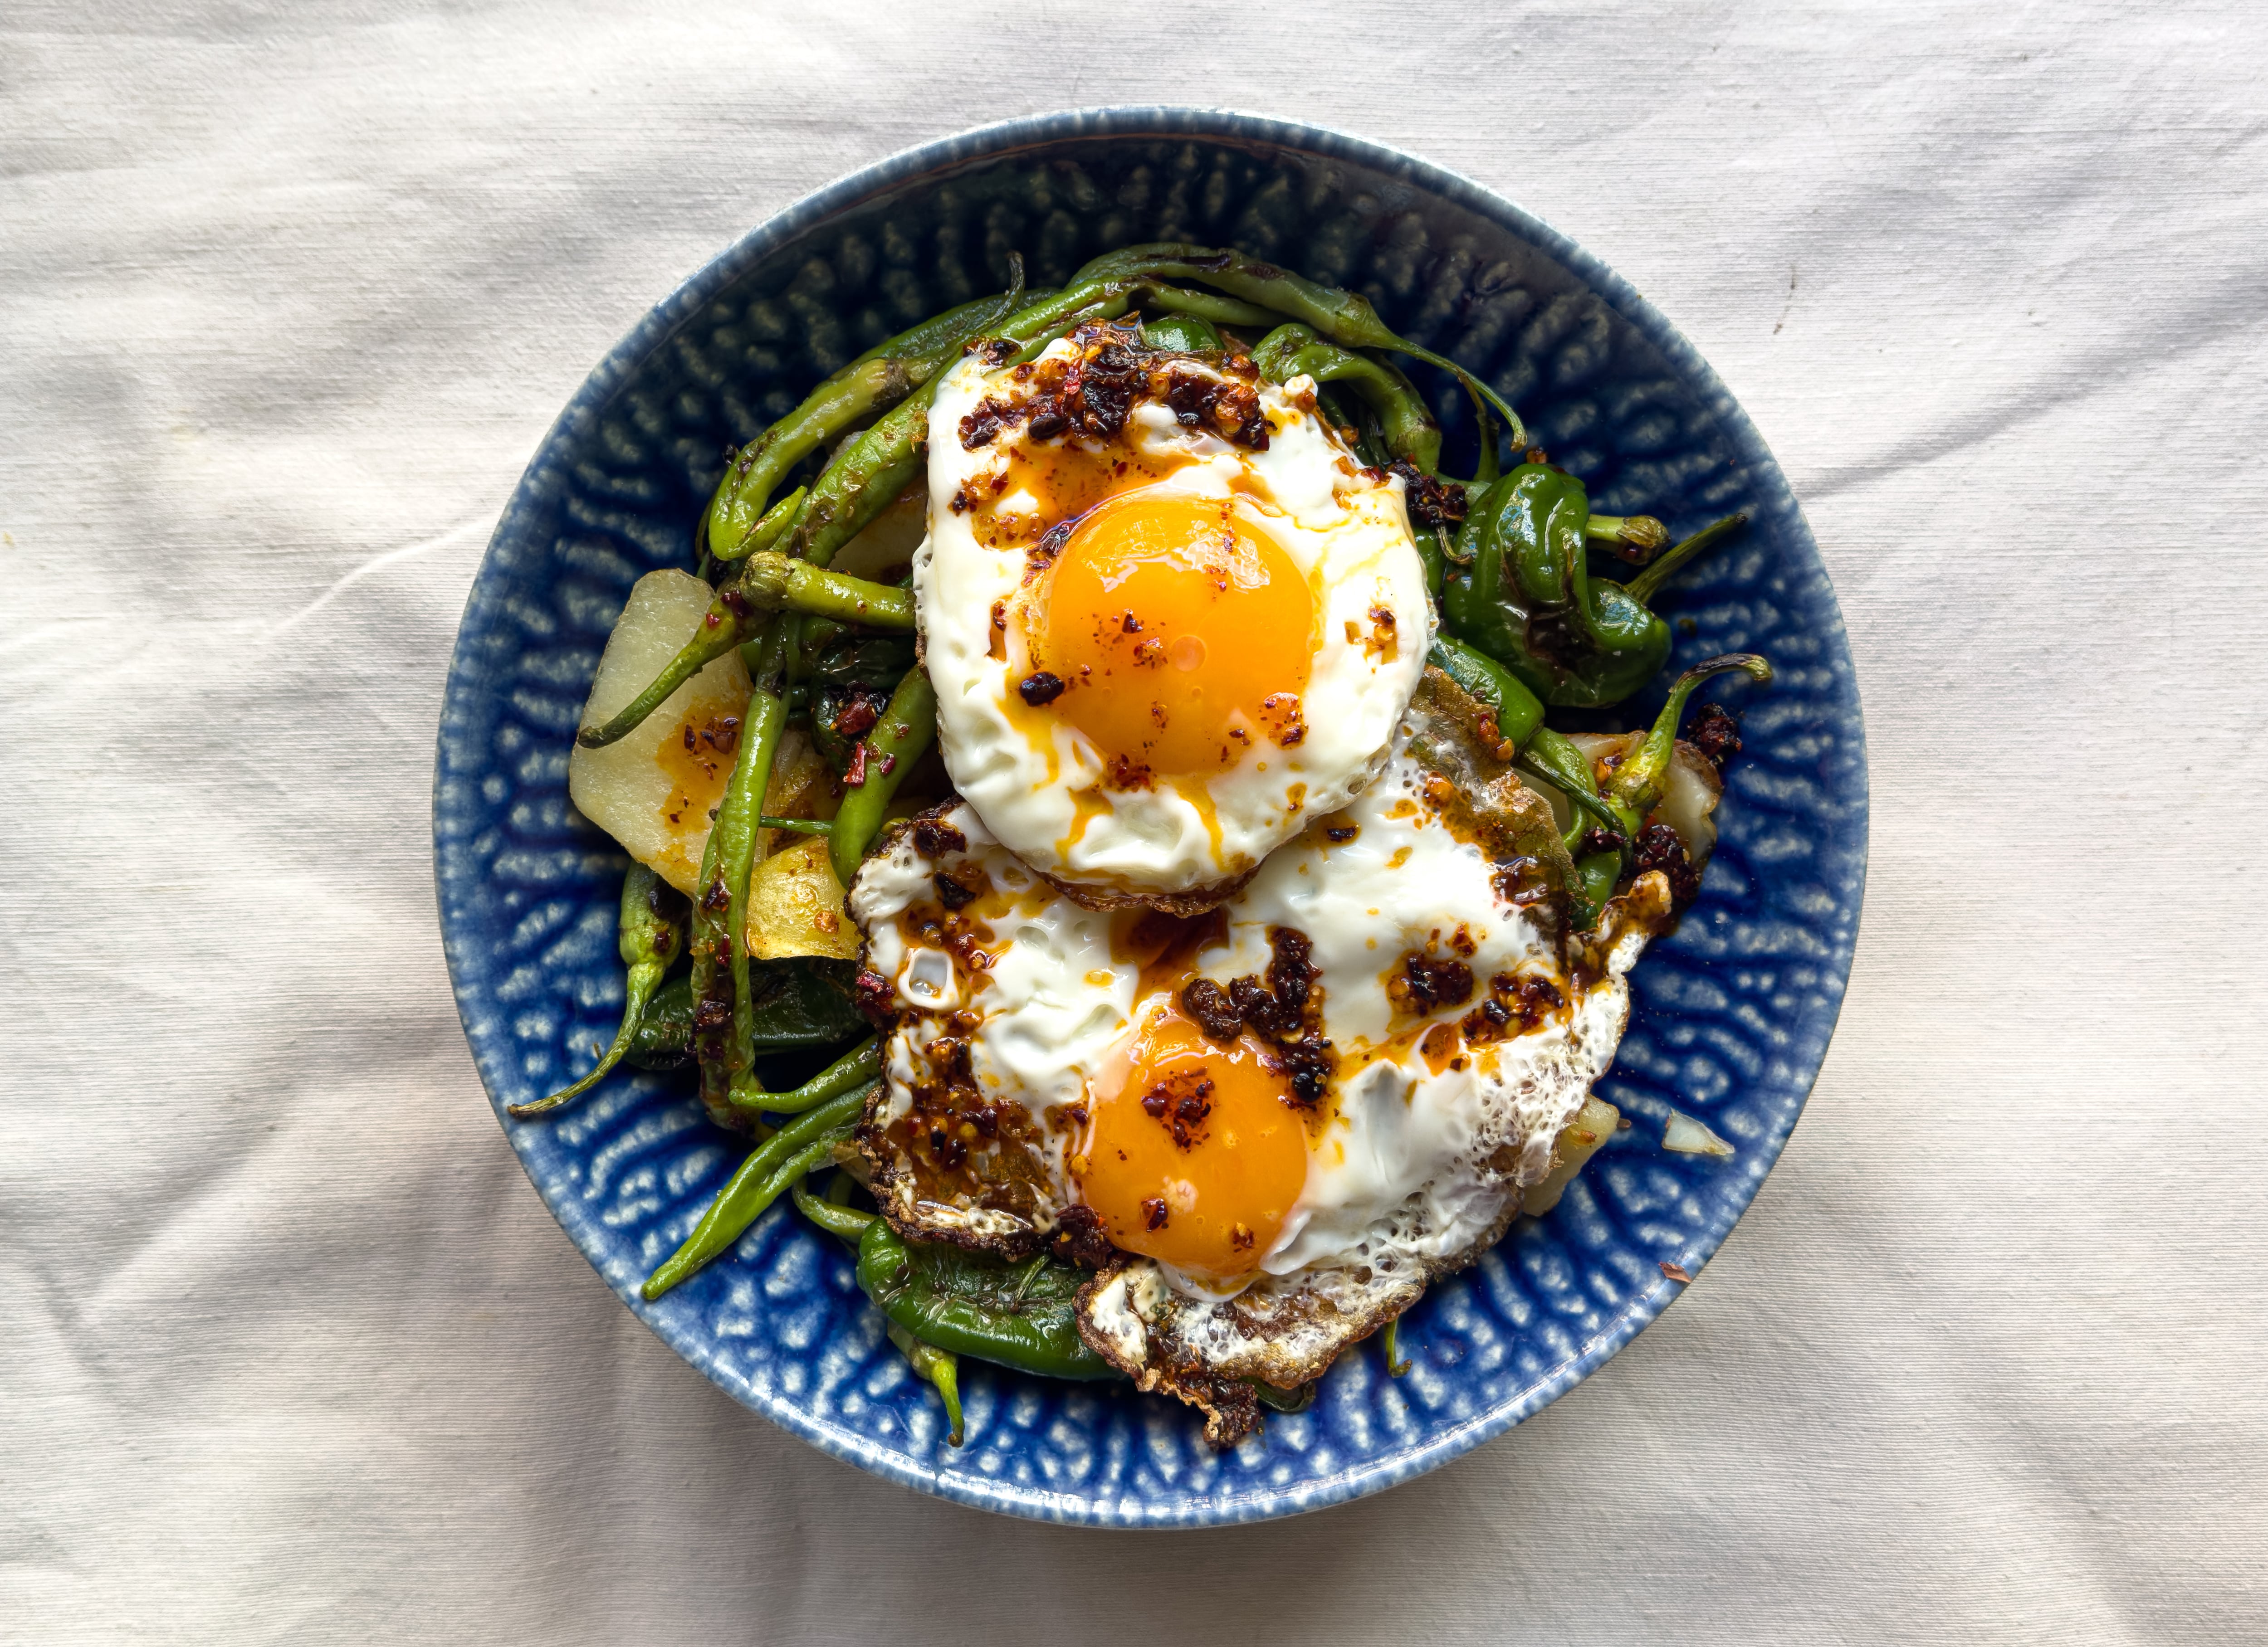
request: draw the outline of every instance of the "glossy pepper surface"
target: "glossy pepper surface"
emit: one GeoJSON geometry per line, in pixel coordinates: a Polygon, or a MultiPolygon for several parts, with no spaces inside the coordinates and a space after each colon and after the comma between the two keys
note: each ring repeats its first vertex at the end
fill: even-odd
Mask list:
{"type": "Polygon", "coordinates": [[[509,1114],[526,1120],[555,1110],[590,1090],[637,1045],[643,1017],[670,966],[684,950],[688,901],[647,865],[634,864],[626,875],[618,913],[618,952],[627,966],[624,1011],[617,1033],[596,1066],[579,1081],[540,1100],[507,1107],[509,1114]]]}
{"type": "Polygon", "coordinates": [[[1115,1378],[1116,1372],[1079,1338],[1075,1299],[1086,1275],[1043,1254],[1016,1263],[939,1243],[909,1243],[879,1217],[867,1225],[858,1242],[858,1282],[887,1318],[920,1340],[939,1348],[1045,1376],[1082,1379],[1115,1378]]]}

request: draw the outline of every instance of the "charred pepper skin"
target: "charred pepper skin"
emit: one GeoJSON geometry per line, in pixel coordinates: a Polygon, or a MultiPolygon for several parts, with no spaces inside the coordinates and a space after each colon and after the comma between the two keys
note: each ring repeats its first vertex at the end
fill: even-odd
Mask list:
{"type": "Polygon", "coordinates": [[[755,680],[742,720],[738,754],[704,848],[691,937],[695,1011],[693,1042],[704,1108],[719,1125],[735,1125],[733,1090],[748,1084],[754,1053],[754,1018],[750,970],[744,937],[747,890],[759,844],[761,806],[787,712],[784,695],[784,660],[790,640],[787,625],[775,617],[744,654],[755,680]]]}
{"type": "Polygon", "coordinates": [[[829,835],[830,858],[838,880],[848,887],[881,824],[889,804],[910,767],[925,752],[936,735],[936,695],[924,671],[918,665],[906,673],[884,711],[859,747],[864,757],[854,754],[852,769],[862,781],[847,788],[829,835]]]}
{"type": "Polygon", "coordinates": [[[623,1016],[615,1036],[596,1066],[580,1080],[537,1101],[509,1106],[507,1113],[516,1119],[528,1120],[549,1114],[591,1090],[634,1048],[648,1005],[669,968],[685,949],[688,901],[649,867],[634,863],[625,879],[618,917],[618,952],[628,968],[623,1016]]]}
{"type": "Polygon", "coordinates": [[[1344,385],[1361,398],[1376,419],[1389,455],[1408,460],[1428,477],[1438,472],[1443,434],[1429,407],[1408,376],[1387,363],[1321,339],[1310,327],[1289,323],[1270,333],[1253,350],[1253,358],[1265,379],[1280,385],[1303,374],[1320,385],[1344,385]]]}
{"type": "Polygon", "coordinates": [[[1602,709],[1624,701],[1653,680],[1667,659],[1673,639],[1669,627],[1646,604],[1668,577],[1743,525],[1745,517],[1729,517],[1674,548],[1624,585],[1589,576],[1587,555],[1590,537],[1587,496],[1579,480],[1539,460],[1517,465],[1474,503],[1459,539],[1460,558],[1468,562],[1445,579],[1443,614],[1457,634],[1506,665],[1550,706],[1602,709]]]}
{"type": "Polygon", "coordinates": [[[835,1148],[850,1136],[873,1089],[871,1085],[851,1091],[807,1112],[764,1141],[744,1161],[680,1247],[642,1284],[641,1294],[649,1302],[658,1299],[728,1250],[763,1211],[810,1173],[831,1160],[835,1148]]]}
{"type": "Polygon", "coordinates": [[[1204,284],[1287,320],[1307,325],[1325,338],[1345,348],[1403,353],[1454,373],[1478,405],[1492,408],[1509,428],[1515,448],[1526,445],[1525,429],[1513,409],[1493,390],[1458,364],[1403,338],[1388,327],[1367,299],[1358,293],[1322,285],[1242,253],[1178,243],[1157,243],[1124,248],[1094,260],[1072,277],[1071,285],[1116,279],[1185,281],[1204,284]]]}
{"type": "Polygon", "coordinates": [[[917,1251],[885,1220],[876,1217],[858,1239],[858,1282],[887,1318],[922,1341],[942,1349],[1042,1376],[1075,1379],[1107,1379],[1118,1376],[1078,1335],[1074,1295],[1081,1274],[1043,1255],[1015,1265],[961,1249],[924,1242],[917,1251]],[[997,1307],[1010,1299],[1017,1302],[1014,1309],[997,1307]],[[1021,1298],[1016,1298],[1018,1283],[1026,1283],[1021,1298]]]}
{"type": "Polygon", "coordinates": [[[879,408],[886,408],[925,383],[957,357],[968,340],[983,335],[1021,305],[1023,295],[1021,257],[1011,257],[1011,284],[1006,291],[964,304],[884,342],[827,379],[794,410],[740,451],[715,493],[705,518],[710,551],[721,560],[738,559],[756,546],[747,542],[774,489],[804,458],[879,408]]]}
{"type": "Polygon", "coordinates": [[[1546,710],[1543,702],[1519,679],[1488,655],[1447,635],[1437,635],[1429,651],[1429,661],[1444,671],[1462,689],[1494,710],[1502,742],[1517,747],[1529,742],[1543,726],[1546,710]]]}
{"type": "Polygon", "coordinates": [[[1145,321],[1144,338],[1152,348],[1184,353],[1210,354],[1225,352],[1225,341],[1211,322],[1198,316],[1168,313],[1145,321]]]}

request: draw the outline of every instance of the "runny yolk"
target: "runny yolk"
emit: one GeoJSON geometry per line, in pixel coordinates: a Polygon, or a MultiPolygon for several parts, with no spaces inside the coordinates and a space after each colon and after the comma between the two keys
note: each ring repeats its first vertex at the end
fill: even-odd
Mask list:
{"type": "Polygon", "coordinates": [[[1306,580],[1281,546],[1238,519],[1231,504],[1142,488],[1108,501],[1079,521],[1049,571],[1027,643],[1035,668],[1054,673],[1067,684],[1050,709],[1092,739],[1115,772],[1136,769],[1167,777],[1204,775],[1235,766],[1257,739],[1296,744],[1316,623],[1314,600],[1306,580]]]}
{"type": "Polygon", "coordinates": [[[1073,1171],[1080,1194],[1116,1246],[1182,1268],[1223,1279],[1251,1272],[1270,1248],[1306,1184],[1307,1139],[1298,1115],[1285,1105],[1286,1082],[1263,1066],[1258,1048],[1248,1040],[1226,1050],[1208,1041],[1194,1024],[1171,1011],[1151,1021],[1138,1037],[1121,1082],[1114,1070],[1088,1092],[1088,1122],[1075,1143],[1073,1171]]]}

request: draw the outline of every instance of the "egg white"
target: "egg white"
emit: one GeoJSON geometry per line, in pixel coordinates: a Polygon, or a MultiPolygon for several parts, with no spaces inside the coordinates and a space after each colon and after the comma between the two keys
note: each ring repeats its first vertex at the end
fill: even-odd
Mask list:
{"type": "MultiPolygon", "coordinates": [[[[1610,1062],[1628,1013],[1624,974],[1646,940],[1634,930],[1587,983],[1570,979],[1542,917],[1500,897],[1487,858],[1434,815],[1424,799],[1431,773],[1406,755],[1394,758],[1383,780],[1330,821],[1359,832],[1342,844],[1314,829],[1278,852],[1223,908],[1227,938],[1193,958],[1195,973],[1219,982],[1268,971],[1270,928],[1291,927],[1308,936],[1322,1001],[1322,1030],[1339,1058],[1331,1120],[1310,1147],[1305,1187],[1254,1275],[1228,1288],[1142,1259],[1135,1267],[1186,1300],[1217,1302],[1258,1281],[1277,1290],[1310,1276],[1344,1292],[1358,1268],[1372,1270],[1381,1286],[1409,1285],[1500,1227],[1522,1189],[1550,1172],[1553,1143],[1610,1062]],[[1438,1070],[1423,1050],[1427,1028],[1466,1017],[1480,996],[1420,1015],[1394,1012],[1386,982],[1404,955],[1457,939],[1483,991],[1498,972],[1549,978],[1568,1005],[1529,1033],[1470,1047],[1438,1070]]],[[[974,1078],[988,1098],[1022,1105],[1033,1122],[1056,1212],[1079,1199],[1065,1163],[1068,1136],[1045,1131],[1049,1107],[1077,1102],[1159,997],[1138,998],[1137,969],[1113,959],[1110,916],[1053,893],[962,805],[943,819],[967,838],[966,852],[1013,901],[1013,914],[990,921],[991,966],[980,973],[919,937],[909,914],[934,901],[934,869],[907,831],[855,879],[848,905],[868,944],[867,966],[889,982],[901,1018],[887,1040],[884,1122],[909,1112],[913,1087],[928,1077],[924,1048],[961,1013],[974,1078]]],[[[1027,1226],[1012,1214],[917,1200],[909,1181],[896,1180],[894,1214],[928,1229],[1000,1237],[1027,1226]]]]}
{"type": "MultiPolygon", "coordinates": [[[[938,690],[939,746],[952,781],[999,842],[1058,884],[1111,897],[1189,893],[1233,882],[1315,816],[1336,810],[1375,777],[1424,667],[1432,619],[1397,479],[1359,469],[1307,404],[1270,384],[1257,386],[1271,432],[1266,451],[1249,452],[1208,430],[1182,427],[1165,405],[1138,402],[1120,440],[1148,465],[1171,470],[1156,486],[1200,499],[1226,499],[1241,491],[1240,518],[1281,547],[1318,599],[1317,635],[1302,706],[1306,738],[1287,749],[1260,738],[1235,765],[1204,780],[1160,781],[1149,789],[1114,790],[1103,782],[1107,762],[1088,738],[1054,715],[1036,716],[1018,700],[1015,657],[993,657],[995,603],[1016,601],[1026,583],[1025,547],[986,547],[954,499],[980,495],[1029,432],[1019,423],[976,452],[962,447],[961,423],[989,393],[1008,393],[1007,371],[971,355],[946,374],[930,416],[928,536],[914,559],[914,585],[928,672],[938,690]]],[[[1042,500],[1011,493],[996,508],[1039,511],[1042,500]]],[[[1067,356],[1068,339],[1041,357],[1067,356]]]]}

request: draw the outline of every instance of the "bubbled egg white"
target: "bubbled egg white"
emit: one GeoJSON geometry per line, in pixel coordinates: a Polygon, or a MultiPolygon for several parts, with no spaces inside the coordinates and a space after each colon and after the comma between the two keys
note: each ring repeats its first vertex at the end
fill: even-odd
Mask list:
{"type": "Polygon", "coordinates": [[[1037,437],[1029,408],[1109,338],[1089,327],[1020,367],[968,356],[942,379],[928,426],[929,536],[915,559],[914,585],[946,768],[995,838],[1071,894],[1100,904],[1214,899],[1316,816],[1339,808],[1376,775],[1423,667],[1432,617],[1397,481],[1359,467],[1301,395],[1187,357],[1150,357],[1122,426],[1099,436],[1044,422],[1037,437]],[[1226,389],[1259,414],[1241,432],[1187,409],[1206,389],[1226,389]]]}

